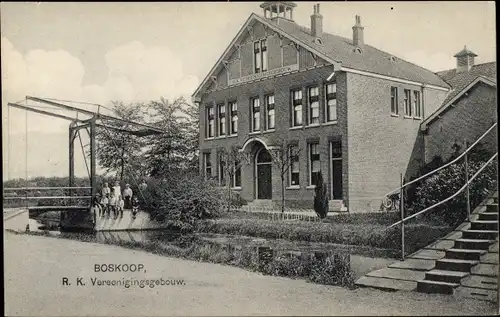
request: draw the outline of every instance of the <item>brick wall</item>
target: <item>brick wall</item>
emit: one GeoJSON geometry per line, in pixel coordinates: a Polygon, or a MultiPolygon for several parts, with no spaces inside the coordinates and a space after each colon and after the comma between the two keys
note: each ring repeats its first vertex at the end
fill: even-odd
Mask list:
{"type": "MultiPolygon", "coordinates": [[[[428,130],[425,136],[425,154],[426,162],[431,161],[435,155],[441,156],[446,161],[452,153],[452,145],[456,142],[464,148],[464,140],[467,139],[469,143],[472,143],[480,137],[497,119],[496,88],[480,83],[475,86],[469,93],[458,101],[453,108],[441,114],[441,118],[436,120],[429,125],[428,130]]],[[[485,140],[488,147],[492,149],[497,149],[497,136],[496,129],[490,132],[485,140]]]]}
{"type": "MultiPolygon", "coordinates": [[[[319,140],[321,167],[325,181],[329,181],[330,170],[329,143],[332,138],[338,138],[342,139],[344,180],[343,186],[345,202],[347,205],[347,144],[346,129],[347,125],[346,116],[347,112],[346,103],[346,75],[341,73],[337,74],[337,96],[338,120],[336,124],[324,125],[290,130],[290,89],[302,88],[304,100],[303,107],[303,118],[306,118],[306,87],[313,85],[319,85],[321,101],[324,97],[324,88],[323,84],[332,71],[332,66],[304,71],[228,88],[223,90],[215,91],[203,97],[201,106],[237,100],[238,104],[238,135],[234,137],[227,136],[206,141],[204,132],[205,116],[204,108],[200,109],[200,126],[202,132],[200,138],[200,152],[210,151],[212,159],[212,175],[217,176],[216,149],[220,147],[228,148],[233,145],[242,146],[249,137],[256,137],[271,145],[283,139],[298,141],[301,152],[299,157],[300,163],[300,189],[286,189],[285,197],[289,206],[312,208],[314,189],[308,187],[308,169],[307,142],[313,140],[319,140]],[[275,96],[276,126],[275,132],[266,133],[265,131],[250,134],[250,98],[259,96],[262,107],[264,103],[264,96],[273,92],[275,96]]],[[[244,199],[250,201],[254,199],[254,164],[248,165],[244,164],[242,168],[242,185],[241,194],[244,199]]],[[[274,166],[272,175],[273,199],[278,202],[281,198],[281,182],[278,170],[274,166]]],[[[320,118],[324,119],[324,103],[322,100],[320,110],[320,118]]],[[[256,148],[253,143],[248,150],[255,154],[256,148]]],[[[261,111],[261,126],[264,130],[264,115],[261,111]]],[[[200,157],[200,167],[204,161],[200,157]]],[[[285,183],[288,184],[288,175],[285,183]]]]}
{"type": "MultiPolygon", "coordinates": [[[[404,89],[422,91],[421,87],[413,85],[405,84],[349,73],[347,77],[348,141],[349,173],[349,212],[366,212],[379,210],[382,196],[400,185],[400,172],[408,178],[416,172],[423,159],[423,139],[418,136],[421,120],[410,118],[405,118],[403,101],[404,95],[404,89]],[[391,116],[391,86],[398,87],[398,94],[399,116],[391,116]]],[[[431,109],[436,107],[432,98],[424,99],[424,108],[431,109]]],[[[439,93],[428,93],[432,95],[439,95],[439,93]]]]}

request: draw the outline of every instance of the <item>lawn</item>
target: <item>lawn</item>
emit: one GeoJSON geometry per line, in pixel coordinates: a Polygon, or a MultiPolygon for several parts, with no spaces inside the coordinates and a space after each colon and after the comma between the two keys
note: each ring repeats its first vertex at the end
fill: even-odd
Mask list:
{"type": "MultiPolygon", "coordinates": [[[[343,214],[328,217],[321,222],[290,220],[272,220],[269,215],[261,213],[231,212],[218,219],[199,221],[195,231],[202,233],[210,233],[257,237],[269,239],[280,239],[292,241],[318,242],[362,246],[393,250],[401,250],[401,226],[396,226],[387,230],[387,227],[398,220],[397,215],[393,213],[365,214],[343,214]]],[[[421,221],[413,221],[405,226],[405,248],[408,253],[412,253],[436,240],[452,230],[449,226],[428,223],[421,221]]]]}

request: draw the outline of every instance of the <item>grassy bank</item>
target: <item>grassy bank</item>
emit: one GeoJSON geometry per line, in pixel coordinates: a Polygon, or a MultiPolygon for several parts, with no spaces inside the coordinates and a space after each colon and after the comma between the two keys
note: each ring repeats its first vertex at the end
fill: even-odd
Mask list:
{"type": "MultiPolygon", "coordinates": [[[[251,236],[270,239],[281,239],[293,241],[299,241],[332,243],[350,245],[368,246],[378,248],[399,250],[401,246],[401,234],[400,227],[387,228],[391,219],[379,219],[379,223],[375,222],[361,221],[357,224],[355,218],[346,217],[344,223],[337,221],[330,221],[321,223],[300,221],[274,221],[266,219],[259,219],[252,216],[248,218],[237,218],[231,216],[215,220],[206,220],[198,222],[196,232],[251,236]]],[[[408,252],[413,252],[427,245],[451,231],[451,227],[418,223],[405,225],[405,247],[408,252]]]]}

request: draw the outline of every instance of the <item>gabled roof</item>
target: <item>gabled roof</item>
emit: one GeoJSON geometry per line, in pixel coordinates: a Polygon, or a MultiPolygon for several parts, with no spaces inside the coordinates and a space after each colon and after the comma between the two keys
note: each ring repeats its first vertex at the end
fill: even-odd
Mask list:
{"type": "Polygon", "coordinates": [[[496,88],[496,82],[490,78],[483,76],[468,76],[466,80],[471,80],[467,84],[463,83],[463,85],[460,90],[456,90],[456,91],[451,98],[447,97],[445,102],[433,113],[424,120],[421,125],[421,130],[425,130],[429,124],[430,124],[435,120],[444,112],[450,108],[460,97],[466,93],[477,84],[482,83],[496,88]]]}
{"type": "Polygon", "coordinates": [[[469,71],[458,72],[454,69],[439,72],[435,73],[448,83],[452,88],[449,94],[446,98],[443,103],[444,104],[448,103],[448,101],[452,99],[466,87],[480,76],[484,77],[496,83],[496,62],[490,62],[486,63],[473,65],[469,71]]]}
{"type": "Polygon", "coordinates": [[[237,43],[243,32],[253,21],[257,21],[263,24],[327,61],[335,65],[341,64],[343,67],[420,83],[433,85],[449,89],[449,85],[440,77],[431,71],[419,66],[401,59],[397,58],[390,54],[365,44],[361,49],[361,51],[357,51],[351,39],[349,39],[324,32],[321,38],[321,43],[318,43],[316,37],[312,36],[309,29],[301,26],[292,21],[283,18],[267,19],[252,13],[228,47],[194,93],[193,96],[197,96],[202,89],[207,83],[209,78],[214,75],[215,71],[221,68],[222,61],[226,58],[232,47],[237,43]]]}

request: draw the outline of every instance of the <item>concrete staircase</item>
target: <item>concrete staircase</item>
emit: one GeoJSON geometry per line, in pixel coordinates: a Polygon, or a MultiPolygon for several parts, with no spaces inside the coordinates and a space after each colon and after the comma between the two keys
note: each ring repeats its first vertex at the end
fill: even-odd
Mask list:
{"type": "Polygon", "coordinates": [[[477,207],[471,215],[471,221],[466,221],[444,237],[436,241],[412,254],[408,255],[404,261],[398,261],[391,264],[387,267],[370,272],[356,281],[356,285],[363,287],[370,287],[390,291],[416,291],[428,293],[437,293],[452,294],[457,297],[462,297],[498,302],[499,248],[498,221],[499,217],[498,204],[498,193],[494,193],[477,207]]]}
{"type": "Polygon", "coordinates": [[[499,217],[498,204],[498,197],[495,197],[493,203],[488,203],[483,211],[471,216],[470,229],[462,231],[462,236],[454,240],[454,244],[452,248],[445,250],[445,257],[437,260],[433,269],[425,273],[425,278],[417,282],[417,291],[427,293],[436,293],[453,294],[455,288],[461,285],[462,279],[470,275],[473,267],[479,264],[482,257],[488,253],[489,249],[495,242],[498,236],[498,221],[499,217]]]}

